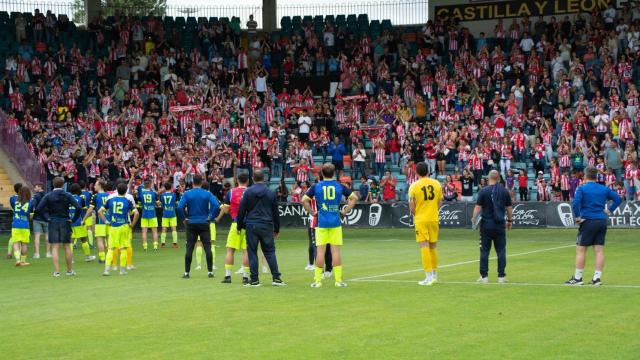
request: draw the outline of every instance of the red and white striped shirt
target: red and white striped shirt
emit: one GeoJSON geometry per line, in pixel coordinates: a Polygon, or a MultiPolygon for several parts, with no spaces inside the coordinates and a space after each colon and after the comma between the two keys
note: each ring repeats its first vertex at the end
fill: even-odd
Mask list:
{"type": "Polygon", "coordinates": [[[303,182],[308,181],[309,175],[309,167],[306,165],[300,165],[296,170],[296,180],[302,183],[303,182]]]}
{"type": "Polygon", "coordinates": [[[570,190],[570,179],[568,175],[562,174],[560,180],[560,189],[563,190],[570,190]]]}

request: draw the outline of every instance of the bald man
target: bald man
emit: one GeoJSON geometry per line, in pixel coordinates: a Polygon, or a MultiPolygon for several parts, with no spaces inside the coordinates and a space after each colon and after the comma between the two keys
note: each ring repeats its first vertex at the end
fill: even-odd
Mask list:
{"type": "Polygon", "coordinates": [[[506,238],[505,229],[511,229],[512,225],[512,204],[510,194],[500,182],[501,178],[498,171],[493,170],[489,173],[488,186],[479,191],[472,219],[474,223],[479,215],[481,215],[480,230],[480,277],[477,282],[484,284],[488,283],[488,262],[492,244],[495,248],[498,260],[498,282],[502,283],[506,282],[506,276],[505,272],[506,264],[506,238]]]}

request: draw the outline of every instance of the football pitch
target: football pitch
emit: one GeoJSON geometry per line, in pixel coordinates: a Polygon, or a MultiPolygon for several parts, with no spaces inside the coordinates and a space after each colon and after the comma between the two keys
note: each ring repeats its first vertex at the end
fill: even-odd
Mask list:
{"type": "MultiPolygon", "coordinates": [[[[232,285],[222,284],[225,231],[218,230],[216,279],[207,279],[206,270],[192,271],[191,279],[183,280],[184,233],[180,234],[180,249],[167,248],[143,254],[139,234],[136,234],[134,260],[137,269],[124,276],[101,277],[102,265],[84,262],[80,251],[75,252],[76,277],[52,278],[50,259],[30,260],[30,267],[14,268],[11,260],[0,260],[0,355],[3,359],[443,359],[637,359],[640,353],[640,230],[608,230],[606,253],[607,259],[601,287],[568,287],[560,285],[574,273],[575,230],[514,230],[508,233],[507,284],[496,284],[495,259],[490,261],[490,285],[478,285],[478,232],[464,229],[442,229],[439,242],[440,282],[430,288],[416,285],[425,276],[420,269],[420,257],[411,229],[345,229],[344,272],[348,288],[336,288],[326,279],[322,288],[310,289],[313,272],[303,270],[307,262],[307,237],[305,229],[284,229],[277,243],[277,254],[286,287],[272,287],[269,274],[261,274],[262,288],[242,288],[240,275],[234,275],[232,285]]],[[[585,279],[593,276],[593,254],[589,251],[585,279]]],[[[0,244],[6,249],[6,234],[0,244]]]]}

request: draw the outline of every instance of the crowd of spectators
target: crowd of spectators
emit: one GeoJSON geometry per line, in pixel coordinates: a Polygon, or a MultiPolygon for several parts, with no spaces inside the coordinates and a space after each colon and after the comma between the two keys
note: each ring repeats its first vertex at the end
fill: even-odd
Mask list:
{"type": "Polygon", "coordinates": [[[639,123],[640,9],[626,4],[624,9],[595,9],[592,13],[533,19],[498,20],[496,27],[474,35],[454,21],[428,21],[414,38],[396,26],[371,39],[368,33],[356,34],[327,21],[321,34],[305,23],[299,31],[277,37],[252,31],[248,38],[242,36],[238,19],[211,23],[201,18],[192,33],[196,40],[191,50],[186,50],[180,30],[166,31],[163,21],[153,16],[98,18],[89,23],[90,42],[86,49],[61,43],[69,30],[67,17],[36,11],[30,21],[15,21],[18,52],[7,56],[0,86],[0,101],[10,123],[14,124],[46,171],[47,179],[62,175],[70,182],[83,180],[91,184],[100,178],[150,179],[158,186],[169,179],[178,191],[189,187],[194,174],[205,175],[218,197],[232,185],[238,172],[268,167],[271,180],[280,179],[279,200],[297,201],[317,175],[318,157],[335,164],[344,183],[357,185],[362,199],[373,202],[403,200],[408,186],[417,179],[415,163],[426,161],[433,176],[441,180],[447,201],[471,200],[490,169],[498,169],[516,200],[570,200],[586,165],[599,168],[598,179],[630,200],[638,198],[640,173],[637,169],[639,123]],[[317,94],[307,88],[289,88],[294,79],[325,77],[337,85],[317,94]]]}

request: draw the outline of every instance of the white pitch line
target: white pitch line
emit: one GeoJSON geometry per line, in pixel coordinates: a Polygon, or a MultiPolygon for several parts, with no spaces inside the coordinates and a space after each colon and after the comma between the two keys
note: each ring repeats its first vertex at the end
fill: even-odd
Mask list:
{"type": "MultiPolygon", "coordinates": [[[[360,281],[379,278],[382,277],[405,274],[420,271],[424,271],[421,267],[420,269],[416,269],[397,272],[387,273],[378,275],[362,277],[351,279],[349,281],[360,281]]],[[[514,257],[527,255],[537,253],[551,251],[575,246],[575,243],[570,245],[566,245],[555,247],[536,250],[526,252],[507,255],[507,257],[514,257]]],[[[449,264],[443,265],[438,267],[439,269],[453,267],[457,266],[470,264],[479,262],[479,258],[475,260],[472,260],[449,264]]],[[[497,259],[496,257],[492,257],[491,260],[497,259]]]]}
{"type": "MultiPolygon", "coordinates": [[[[498,283],[494,283],[480,284],[476,282],[452,281],[438,281],[438,284],[470,285],[478,286],[489,285],[496,285],[505,286],[509,285],[514,286],[533,286],[556,287],[570,287],[564,284],[558,283],[549,284],[551,283],[526,283],[516,282],[498,283]]],[[[363,280],[353,280],[351,281],[366,282],[376,282],[399,283],[418,283],[414,280],[405,280],[383,279],[365,279],[363,280]]],[[[604,285],[600,285],[603,287],[610,288],[623,288],[640,289],[640,285],[608,285],[604,285]]],[[[585,286],[579,286],[577,287],[590,288],[595,288],[595,286],[583,285],[585,286]]]]}

